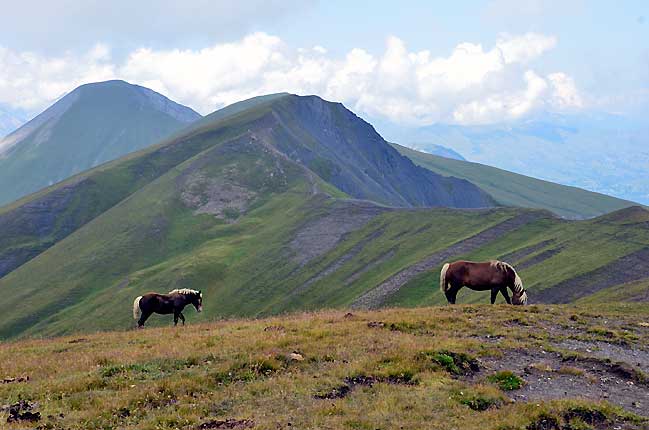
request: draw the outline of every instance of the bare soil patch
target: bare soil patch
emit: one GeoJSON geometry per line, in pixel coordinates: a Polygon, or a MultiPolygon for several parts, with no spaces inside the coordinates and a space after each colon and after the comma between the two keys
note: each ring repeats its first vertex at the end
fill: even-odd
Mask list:
{"type": "Polygon", "coordinates": [[[255,198],[256,193],[246,188],[232,182],[219,178],[210,178],[198,171],[190,175],[185,181],[181,194],[181,199],[186,206],[194,209],[194,214],[210,214],[222,219],[229,218],[229,219],[236,218],[245,211],[250,203],[255,198]]]}
{"type": "Polygon", "coordinates": [[[547,240],[538,243],[512,252],[499,257],[499,260],[505,261],[511,264],[515,264],[519,262],[529,256],[553,244],[555,242],[552,240],[547,240]]]}
{"type": "Polygon", "coordinates": [[[568,339],[557,344],[560,348],[585,354],[614,362],[620,361],[631,365],[638,368],[644,372],[649,374],[649,350],[642,347],[637,347],[631,348],[600,341],[596,341],[590,342],[572,339],[568,339]]]}
{"type": "Polygon", "coordinates": [[[329,390],[316,394],[313,398],[320,399],[336,399],[343,398],[350,394],[356,387],[362,386],[371,387],[378,383],[384,383],[398,385],[414,385],[417,383],[410,378],[405,376],[394,375],[385,377],[379,377],[363,375],[358,375],[345,378],[344,383],[329,390]]]}
{"type": "Polygon", "coordinates": [[[355,200],[343,200],[335,203],[329,212],[307,223],[297,232],[290,245],[295,254],[293,260],[303,266],[315,258],[324,254],[332,249],[348,234],[361,228],[378,215],[391,209],[379,206],[371,202],[355,200]]]}
{"type": "Polygon", "coordinates": [[[228,419],[224,420],[215,420],[203,423],[196,428],[202,430],[211,429],[242,429],[251,428],[255,425],[254,421],[247,419],[228,419]]]}
{"type": "Polygon", "coordinates": [[[504,350],[502,357],[488,357],[480,359],[481,372],[470,377],[469,380],[476,382],[495,372],[510,371],[522,378],[525,382],[522,388],[508,393],[513,401],[531,401],[576,398],[594,401],[604,400],[640,415],[649,416],[649,386],[639,383],[629,374],[619,371],[616,365],[595,360],[572,361],[564,359],[561,353],[530,349],[528,350],[504,350]]]}
{"type": "Polygon", "coordinates": [[[7,423],[22,422],[37,422],[41,420],[41,413],[34,410],[39,406],[35,403],[23,400],[18,401],[20,402],[6,406],[2,407],[2,411],[7,411],[9,415],[7,419],[7,423]]]}

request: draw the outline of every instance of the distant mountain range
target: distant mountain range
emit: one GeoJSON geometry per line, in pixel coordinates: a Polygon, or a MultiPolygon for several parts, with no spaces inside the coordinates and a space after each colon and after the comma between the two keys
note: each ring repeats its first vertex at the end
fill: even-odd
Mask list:
{"type": "Polygon", "coordinates": [[[453,159],[455,160],[466,161],[466,160],[462,155],[455,151],[449,148],[439,145],[431,144],[426,145],[421,145],[425,147],[421,151],[429,154],[441,157],[453,159]]]}
{"type": "Polygon", "coordinates": [[[178,104],[149,89],[119,81],[110,81],[102,83],[83,85],[65,96],[48,109],[0,141],[0,206],[65,179],[85,170],[150,145],[195,121],[201,116],[189,108],[178,104]]]}
{"type": "Polygon", "coordinates": [[[17,129],[24,124],[27,120],[27,114],[19,110],[12,109],[7,106],[0,104],[0,139],[5,136],[17,129]]]}
{"type": "Polygon", "coordinates": [[[385,123],[378,123],[380,132],[389,140],[426,152],[433,152],[439,145],[452,148],[468,160],[558,183],[574,186],[642,203],[649,204],[649,126],[646,121],[640,121],[617,115],[600,113],[566,114],[546,114],[527,119],[508,123],[477,126],[446,125],[440,124],[417,128],[406,128],[385,123]]]}
{"type": "Polygon", "coordinates": [[[398,151],[412,159],[416,164],[443,175],[450,175],[466,179],[479,186],[491,195],[500,205],[545,209],[568,219],[579,219],[595,217],[633,205],[632,202],[601,194],[537,179],[482,164],[452,159],[418,151],[402,146],[393,144],[398,151]]]}

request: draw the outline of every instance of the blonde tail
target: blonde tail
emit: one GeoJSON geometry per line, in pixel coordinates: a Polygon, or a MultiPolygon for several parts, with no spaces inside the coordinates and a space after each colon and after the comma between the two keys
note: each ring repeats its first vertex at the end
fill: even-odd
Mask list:
{"type": "Polygon", "coordinates": [[[440,275],[440,290],[444,293],[446,293],[448,285],[446,278],[447,271],[450,265],[449,263],[446,263],[442,268],[440,275]]]}
{"type": "Polygon", "coordinates": [[[139,320],[141,312],[140,306],[139,305],[142,298],[142,296],[138,296],[134,301],[133,306],[133,317],[136,321],[139,320]]]}

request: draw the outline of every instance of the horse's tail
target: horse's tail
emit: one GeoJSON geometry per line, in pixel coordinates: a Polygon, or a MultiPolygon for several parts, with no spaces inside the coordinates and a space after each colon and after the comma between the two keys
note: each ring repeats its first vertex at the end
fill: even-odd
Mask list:
{"type": "Polygon", "coordinates": [[[133,306],[133,317],[135,320],[139,320],[141,312],[141,310],[139,305],[142,298],[142,296],[138,296],[134,301],[133,306]]]}
{"type": "Polygon", "coordinates": [[[448,288],[448,283],[446,279],[447,271],[449,269],[450,265],[451,264],[447,263],[443,265],[443,266],[440,273],[440,290],[445,294],[448,288]]]}

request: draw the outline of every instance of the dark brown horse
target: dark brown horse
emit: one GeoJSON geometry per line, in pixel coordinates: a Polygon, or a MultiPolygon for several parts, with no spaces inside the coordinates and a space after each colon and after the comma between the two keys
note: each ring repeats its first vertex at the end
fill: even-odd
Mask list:
{"type": "Polygon", "coordinates": [[[508,304],[523,305],[527,304],[528,297],[520,278],[512,266],[507,263],[499,261],[480,262],[459,261],[443,265],[440,276],[440,289],[446,296],[449,303],[455,304],[457,293],[463,286],[478,291],[484,291],[491,290],[491,303],[494,305],[498,292],[501,292],[508,304]],[[512,290],[512,299],[510,300],[507,288],[512,290]]]}
{"type": "Polygon", "coordinates": [[[202,295],[201,291],[189,289],[175,289],[166,294],[149,293],[138,297],[134,300],[133,307],[133,318],[137,320],[138,328],[143,327],[145,322],[153,313],[164,314],[174,314],[174,325],[177,325],[179,317],[184,326],[185,318],[181,311],[189,304],[193,304],[198,312],[202,312],[202,295]]]}

